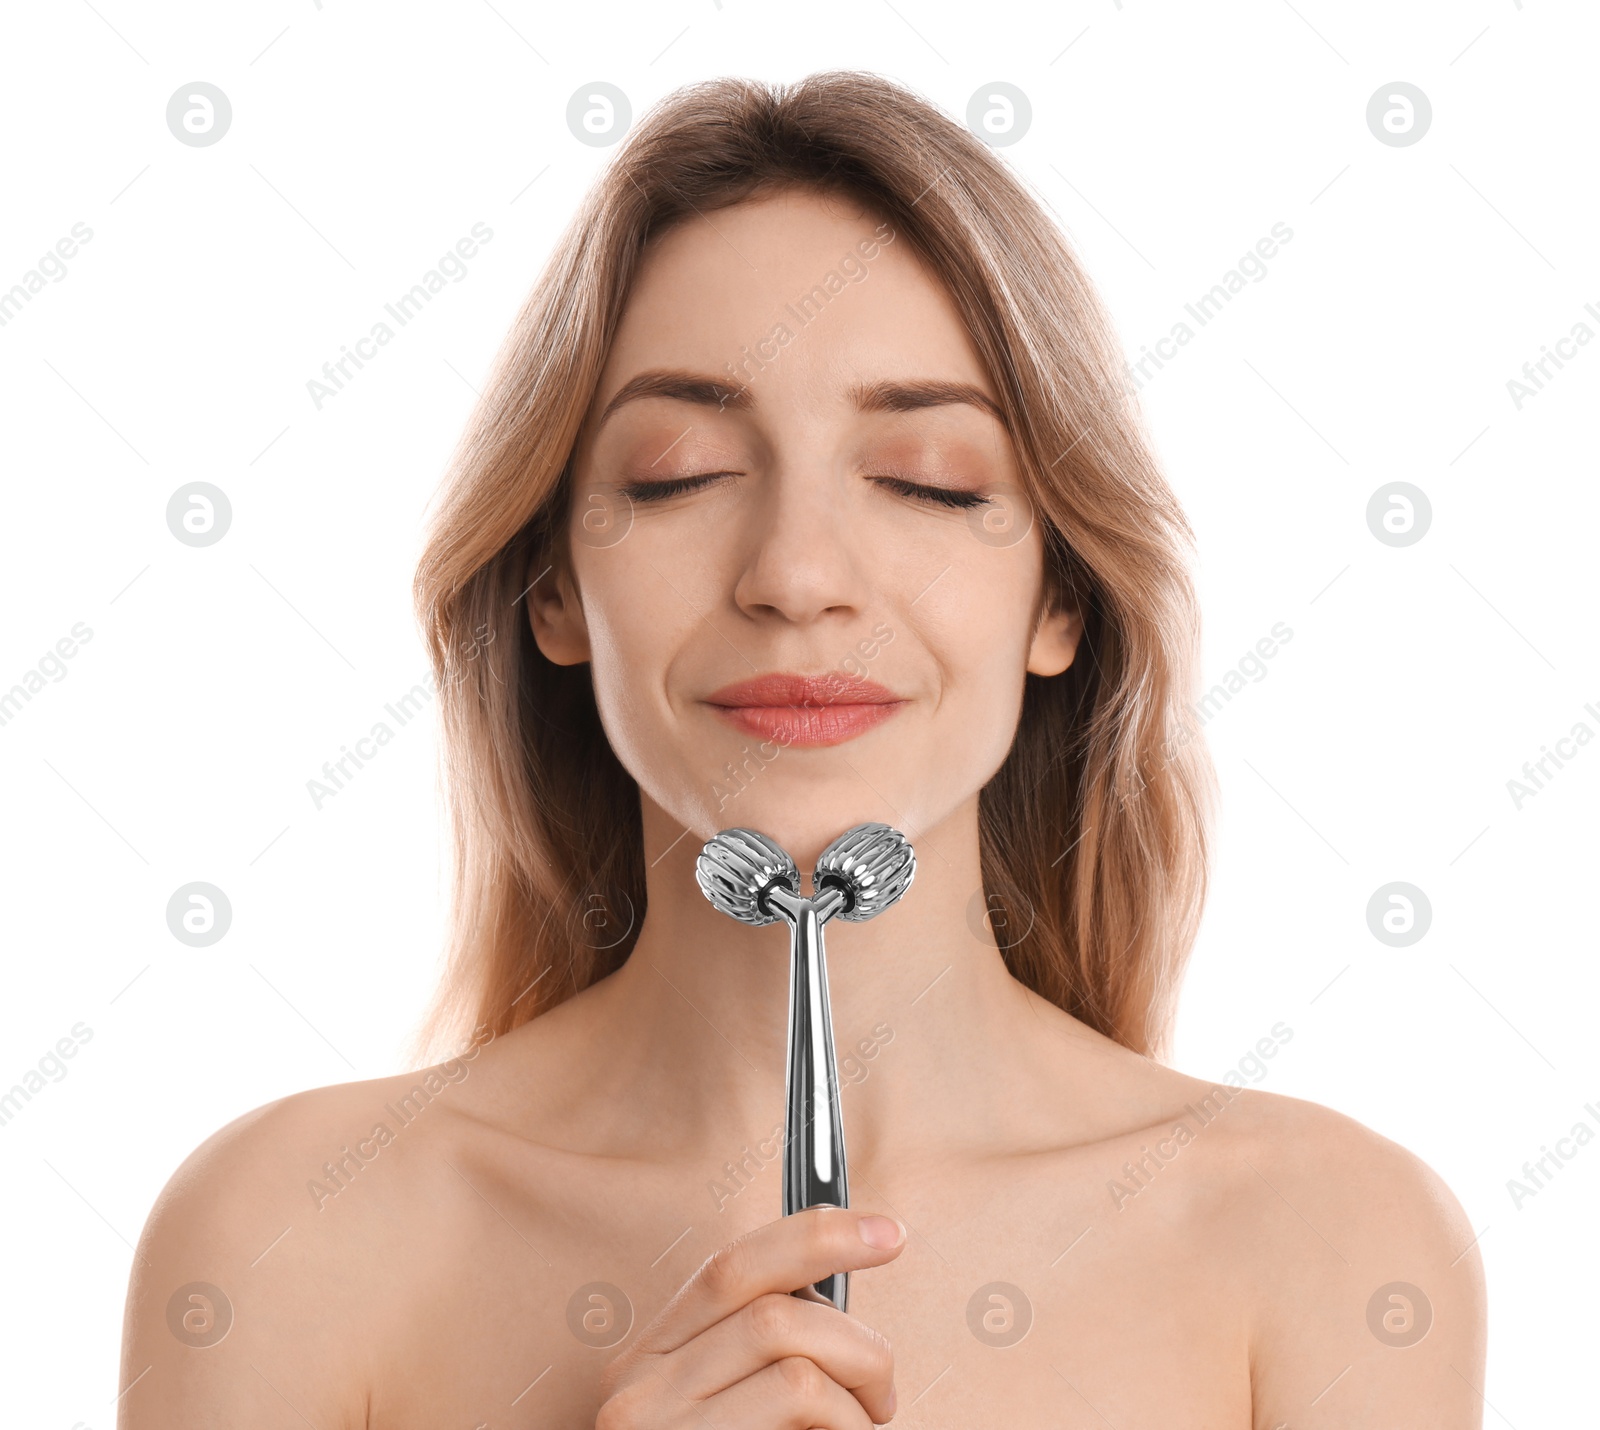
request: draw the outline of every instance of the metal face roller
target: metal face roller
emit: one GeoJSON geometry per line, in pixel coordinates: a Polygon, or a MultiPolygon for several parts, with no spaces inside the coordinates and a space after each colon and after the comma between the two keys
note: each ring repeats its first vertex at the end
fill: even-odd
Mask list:
{"type": "MultiPolygon", "coordinates": [[[[847,1171],[822,927],[833,916],[857,923],[874,917],[905,894],[915,876],[915,854],[904,834],[882,823],[865,823],[852,828],[831,843],[818,859],[810,898],[800,895],[798,870],[790,856],[768,837],[744,827],[721,831],[705,845],[697,862],[696,879],[709,902],[729,916],[759,927],[782,919],[789,924],[791,957],[782,1214],[786,1216],[816,1205],[848,1206],[847,1171]]],[[[847,1310],[849,1272],[837,1272],[792,1294],[847,1310]]]]}

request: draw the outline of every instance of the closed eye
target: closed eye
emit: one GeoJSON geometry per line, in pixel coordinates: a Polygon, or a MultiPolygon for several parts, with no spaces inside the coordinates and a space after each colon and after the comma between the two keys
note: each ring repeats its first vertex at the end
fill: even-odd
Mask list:
{"type": "Polygon", "coordinates": [[[969,509],[988,504],[990,499],[980,492],[926,485],[895,477],[877,477],[875,481],[902,495],[934,504],[959,509],[969,509]]]}
{"type": "MultiPolygon", "coordinates": [[[[989,504],[990,498],[983,493],[916,483],[900,477],[882,476],[870,479],[902,496],[931,504],[954,509],[970,509],[989,504]]],[[[704,487],[724,476],[738,475],[732,472],[711,472],[678,478],[662,480],[638,480],[621,484],[617,490],[634,502],[644,504],[661,501],[704,487]]]]}
{"type": "Polygon", "coordinates": [[[640,480],[620,484],[618,490],[633,502],[644,503],[659,501],[706,486],[720,477],[737,474],[729,472],[713,472],[673,479],[661,480],[640,480]]]}

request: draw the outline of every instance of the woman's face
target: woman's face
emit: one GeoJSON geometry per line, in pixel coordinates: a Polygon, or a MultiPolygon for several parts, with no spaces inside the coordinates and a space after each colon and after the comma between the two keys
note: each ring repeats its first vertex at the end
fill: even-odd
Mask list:
{"type": "Polygon", "coordinates": [[[600,717],[612,746],[647,798],[701,841],[727,826],[751,826],[780,841],[802,867],[853,823],[881,819],[916,839],[971,801],[1004,760],[1017,728],[1025,671],[1053,676],[1071,664],[1081,627],[1075,613],[1042,612],[1043,548],[993,390],[949,297],[893,229],[844,200],[790,190],[685,222],[655,244],[642,265],[577,447],[566,569],[554,570],[528,595],[539,647],[557,663],[590,662],[600,717]]]}

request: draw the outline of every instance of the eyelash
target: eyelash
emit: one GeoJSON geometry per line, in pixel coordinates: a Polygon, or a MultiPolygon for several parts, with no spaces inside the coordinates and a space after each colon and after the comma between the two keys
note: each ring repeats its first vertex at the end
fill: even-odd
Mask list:
{"type": "Polygon", "coordinates": [[[990,499],[982,493],[917,484],[901,478],[882,477],[875,479],[903,495],[953,509],[969,509],[988,504],[990,499]]]}
{"type": "MultiPolygon", "coordinates": [[[[952,509],[969,509],[988,504],[990,499],[981,493],[918,484],[902,478],[880,477],[874,479],[902,495],[952,509]]],[[[703,487],[718,477],[734,473],[714,472],[663,481],[639,481],[622,484],[619,490],[631,500],[640,503],[659,501],[703,487]]]]}
{"type": "Polygon", "coordinates": [[[635,503],[646,503],[663,500],[704,486],[718,477],[732,473],[714,472],[676,479],[653,481],[638,481],[623,483],[619,486],[619,491],[635,503]]]}

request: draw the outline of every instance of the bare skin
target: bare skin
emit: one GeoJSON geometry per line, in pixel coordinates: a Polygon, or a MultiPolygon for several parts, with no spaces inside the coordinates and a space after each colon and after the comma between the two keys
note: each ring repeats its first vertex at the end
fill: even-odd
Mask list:
{"type": "Polygon", "coordinates": [[[888,243],[776,360],[745,372],[750,403],[649,395],[598,417],[632,377],[666,367],[716,377],[878,226],[843,203],[789,193],[720,212],[666,236],[641,272],[579,444],[575,510],[628,514],[625,540],[584,541],[529,594],[529,620],[547,658],[591,664],[607,737],[641,785],[650,900],[635,949],[619,973],[438,1071],[309,1090],[256,1110],[210,1137],[180,1168],[150,1215],[130,1286],[118,1423],[126,1430],[232,1425],[403,1430],[504,1427],[929,1427],[1478,1427],[1486,1326],[1481,1265],[1461,1207],[1425,1164],[1368,1129],[1312,1103],[1195,1080],[1119,1047],[1012,979],[982,913],[976,795],[1007,753],[1027,672],[1058,675],[1077,657],[1077,615],[1043,608],[1040,533],[996,543],[921,487],[988,495],[1018,481],[1003,425],[977,405],[860,412],[852,385],[930,379],[995,392],[948,298],[903,244],[888,243]],[[745,928],[711,910],[693,882],[694,855],[715,829],[743,823],[778,838],[804,870],[841,829],[870,818],[896,824],[916,843],[920,874],[903,902],[871,924],[829,926],[829,971],[842,1077],[852,1208],[778,1219],[787,969],[782,931],[745,928]],[[725,771],[759,743],[705,703],[716,688],[761,672],[834,670],[853,653],[906,703],[888,722],[834,746],[784,748],[731,789],[725,771]],[[781,1293],[847,1267],[854,1270],[848,1316],[781,1293]],[[871,1212],[899,1220],[904,1243],[875,1249],[856,1230],[871,1212]],[[621,484],[719,474],[661,501],[621,484]]]}

